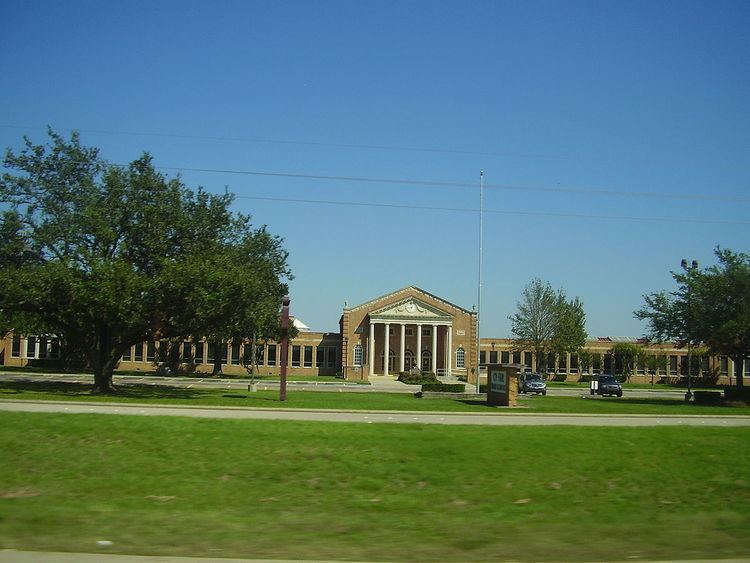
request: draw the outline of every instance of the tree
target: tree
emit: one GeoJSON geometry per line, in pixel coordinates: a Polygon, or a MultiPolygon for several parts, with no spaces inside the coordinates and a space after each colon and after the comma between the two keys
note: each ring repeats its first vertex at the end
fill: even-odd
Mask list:
{"type": "Polygon", "coordinates": [[[618,342],[612,347],[613,364],[613,376],[615,373],[615,366],[618,359],[621,365],[621,373],[627,381],[635,370],[636,360],[641,354],[641,347],[635,344],[627,342],[618,342]]]}
{"type": "Polygon", "coordinates": [[[564,354],[578,354],[585,344],[587,335],[585,328],[585,310],[584,312],[582,301],[577,297],[569,301],[565,299],[564,295],[560,294],[558,300],[555,316],[554,330],[551,343],[551,348],[553,352],[558,357],[564,354]]]}
{"type": "Polygon", "coordinates": [[[524,289],[521,300],[517,305],[518,312],[509,317],[512,323],[511,330],[517,340],[516,345],[521,349],[529,349],[535,352],[537,369],[541,372],[546,363],[547,353],[577,352],[585,342],[585,316],[582,303],[578,298],[568,302],[562,290],[554,291],[550,284],[535,278],[524,289]]]}
{"type": "Polygon", "coordinates": [[[668,293],[663,291],[644,295],[645,306],[635,312],[635,317],[648,322],[651,337],[659,340],[676,339],[680,346],[704,343],[713,354],[730,356],[736,365],[737,385],[743,387],[743,360],[750,356],[750,256],[719,248],[714,251],[720,263],[705,269],[694,268],[671,273],[678,286],[676,290],[668,293]]]}
{"type": "Polygon", "coordinates": [[[201,189],[191,191],[178,179],[167,179],[155,170],[151,156],[146,153],[126,167],[111,166],[100,158],[98,149],[83,147],[76,132],[67,140],[50,130],[48,145],[34,145],[26,137],[20,154],[7,150],[4,166],[19,173],[4,173],[0,180],[0,201],[11,205],[0,221],[0,288],[0,324],[27,333],[43,332],[61,336],[68,350],[83,352],[95,375],[94,392],[112,392],[112,373],[124,351],[133,344],[149,340],[220,334],[249,336],[251,326],[259,332],[272,332],[278,323],[279,303],[288,288],[283,280],[291,277],[281,239],[268,233],[265,227],[253,229],[249,217],[231,212],[232,195],[210,195],[201,189]]]}

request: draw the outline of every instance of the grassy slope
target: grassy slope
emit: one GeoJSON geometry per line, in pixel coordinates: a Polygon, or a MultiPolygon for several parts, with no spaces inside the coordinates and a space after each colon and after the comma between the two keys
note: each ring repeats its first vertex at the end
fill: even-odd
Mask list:
{"type": "MultiPolygon", "coordinates": [[[[122,386],[116,396],[91,396],[90,385],[71,383],[31,382],[0,382],[0,399],[99,401],[110,401],[209,406],[264,407],[371,410],[396,410],[497,413],[508,410],[489,407],[481,400],[417,399],[408,394],[290,391],[286,403],[278,401],[278,391],[262,391],[254,393],[233,389],[194,389],[140,385],[122,386]]],[[[687,405],[680,399],[662,398],[611,398],[591,397],[582,392],[582,397],[522,396],[519,403],[520,408],[511,412],[619,414],[655,414],[750,415],[750,407],[718,407],[687,405]]]]}
{"type": "Polygon", "coordinates": [[[750,482],[745,474],[750,462],[750,431],[743,429],[669,428],[512,428],[373,425],[9,413],[0,414],[0,548],[81,551],[97,551],[96,540],[113,540],[112,552],[227,557],[421,561],[524,560],[623,560],[629,558],[710,558],[747,556],[750,551],[750,482]]]}

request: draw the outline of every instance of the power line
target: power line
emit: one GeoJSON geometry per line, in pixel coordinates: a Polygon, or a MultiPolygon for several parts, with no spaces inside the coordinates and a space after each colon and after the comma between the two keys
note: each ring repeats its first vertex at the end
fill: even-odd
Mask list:
{"type": "MultiPolygon", "coordinates": [[[[337,143],[264,138],[197,135],[155,132],[143,132],[69,128],[54,128],[55,131],[77,132],[81,133],[166,138],[256,143],[354,149],[406,151],[415,152],[507,157],[518,158],[555,160],[577,160],[576,158],[560,155],[477,151],[464,149],[374,144],[337,143]]],[[[46,130],[46,127],[0,124],[0,128],[22,130],[46,130]]]]}
{"type": "MultiPolygon", "coordinates": [[[[154,166],[159,169],[203,173],[218,173],[225,174],[304,179],[374,183],[461,188],[476,188],[473,184],[461,182],[454,182],[423,180],[415,180],[354,176],[319,175],[285,172],[275,172],[228,169],[194,168],[167,166],[154,166]]],[[[531,191],[549,193],[571,193],[585,195],[592,195],[616,197],[651,198],[660,198],[680,200],[706,201],[718,201],[736,203],[750,203],[750,198],[734,197],[698,194],[684,194],[665,192],[654,192],[642,191],[634,192],[578,187],[554,187],[526,186],[503,184],[485,184],[484,188],[512,191],[531,191]]]]}
{"type": "MultiPolygon", "coordinates": [[[[616,216],[588,214],[563,213],[502,210],[489,210],[485,209],[483,213],[489,213],[514,216],[536,216],[566,218],[606,220],[621,220],[664,223],[707,224],[738,225],[750,225],[750,221],[704,220],[700,219],[656,217],[626,216],[616,216]]],[[[327,200],[296,198],[284,198],[264,196],[250,196],[236,195],[235,198],[253,200],[288,203],[301,203],[346,206],[392,208],[418,210],[441,211],[469,213],[478,213],[479,209],[399,204],[349,201],[339,200],[327,200]]]]}
{"type": "MultiPolygon", "coordinates": [[[[693,201],[712,201],[745,204],[750,202],[750,198],[702,194],[688,194],[669,192],[610,190],[599,188],[568,186],[553,187],[503,184],[485,184],[485,188],[497,190],[529,192],[572,194],[612,197],[663,199],[693,201]]],[[[286,172],[174,166],[153,166],[158,169],[181,172],[242,175],[332,181],[347,181],[351,182],[445,187],[454,188],[475,188],[472,183],[424,180],[417,180],[356,176],[321,175],[286,172]]],[[[336,147],[389,148],[384,145],[358,145],[274,140],[173,134],[169,133],[149,133],[97,130],[87,130],[60,128],[61,131],[72,131],[94,133],[210,140],[261,142],[276,142],[284,144],[304,144],[336,147]]],[[[389,147],[401,150],[416,150],[436,152],[456,152],[470,154],[494,154],[492,153],[473,153],[469,151],[460,151],[411,147],[389,147]]],[[[0,128],[21,129],[44,129],[42,128],[0,124],[0,128]]],[[[113,166],[127,168],[128,164],[108,163],[113,166]]]]}

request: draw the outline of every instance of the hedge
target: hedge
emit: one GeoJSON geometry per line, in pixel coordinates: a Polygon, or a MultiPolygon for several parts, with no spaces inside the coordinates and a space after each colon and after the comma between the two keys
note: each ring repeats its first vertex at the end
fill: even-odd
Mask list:
{"type": "Polygon", "coordinates": [[[746,387],[726,387],[724,390],[724,398],[728,401],[740,401],[750,403],[750,388],[746,387]]]}
{"type": "Polygon", "coordinates": [[[465,385],[461,383],[461,384],[433,383],[422,384],[422,391],[442,392],[446,392],[461,393],[465,392],[465,385]]]}
{"type": "Polygon", "coordinates": [[[696,404],[707,405],[714,405],[721,404],[723,400],[721,392],[717,391],[694,391],[694,401],[696,404]]]}

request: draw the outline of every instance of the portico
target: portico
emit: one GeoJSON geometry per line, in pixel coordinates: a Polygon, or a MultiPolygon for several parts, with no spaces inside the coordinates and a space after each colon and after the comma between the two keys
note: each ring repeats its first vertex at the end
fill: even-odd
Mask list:
{"type": "Polygon", "coordinates": [[[416,366],[421,370],[443,375],[451,375],[452,355],[453,320],[451,316],[428,304],[414,297],[409,297],[401,302],[369,312],[369,337],[367,341],[369,373],[370,377],[378,373],[385,375],[407,371],[416,366]]]}

